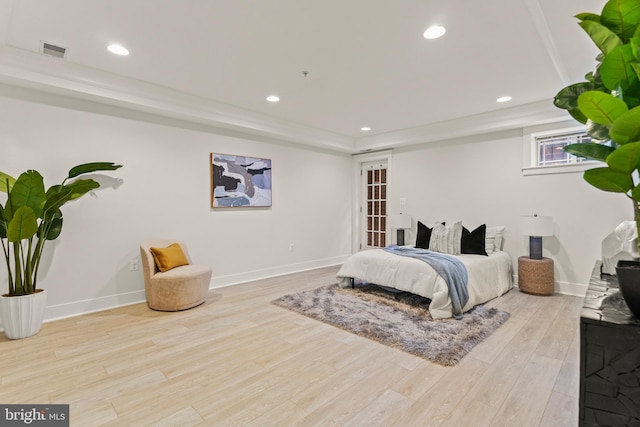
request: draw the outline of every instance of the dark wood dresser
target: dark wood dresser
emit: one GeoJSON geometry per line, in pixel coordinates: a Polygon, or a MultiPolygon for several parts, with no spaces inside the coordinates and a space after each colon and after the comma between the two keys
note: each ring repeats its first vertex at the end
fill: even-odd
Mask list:
{"type": "Polygon", "coordinates": [[[601,275],[601,262],[598,261],[593,270],[581,313],[580,326],[580,395],[579,406],[580,426],[640,426],[640,321],[631,314],[619,291],[615,276],[601,275]]]}

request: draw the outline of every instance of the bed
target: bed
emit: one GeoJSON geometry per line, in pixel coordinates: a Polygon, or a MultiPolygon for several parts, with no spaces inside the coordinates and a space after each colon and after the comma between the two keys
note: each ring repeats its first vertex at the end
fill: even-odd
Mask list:
{"type": "MultiPolygon", "coordinates": [[[[431,299],[430,312],[435,319],[452,317],[452,305],[447,284],[437,272],[424,261],[391,253],[383,249],[371,249],[359,252],[348,258],[337,273],[338,285],[343,288],[351,287],[354,279],[374,284],[412,293],[431,299]]],[[[513,287],[511,255],[497,248],[488,255],[468,254],[452,255],[463,263],[468,273],[467,287],[469,298],[461,310],[465,312],[478,305],[500,296],[509,291],[513,287]]]]}

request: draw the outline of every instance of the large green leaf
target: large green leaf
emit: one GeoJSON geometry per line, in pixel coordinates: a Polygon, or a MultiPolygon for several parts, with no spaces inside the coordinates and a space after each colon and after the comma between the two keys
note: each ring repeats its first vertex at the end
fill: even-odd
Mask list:
{"type": "Polygon", "coordinates": [[[56,210],[60,208],[65,204],[70,201],[78,198],[90,191],[96,188],[99,188],[100,184],[91,179],[79,179],[67,185],[57,185],[53,186],[47,190],[47,199],[43,209],[45,217],[56,210]]]}
{"type": "Polygon", "coordinates": [[[593,140],[598,141],[610,141],[609,132],[609,128],[608,126],[596,123],[587,119],[586,128],[588,134],[593,140]]]}
{"type": "Polygon", "coordinates": [[[9,193],[16,180],[16,179],[6,173],[0,172],[0,192],[9,193]]]}
{"type": "Polygon", "coordinates": [[[595,168],[585,171],[583,176],[586,181],[593,186],[601,190],[610,192],[627,193],[633,186],[632,175],[613,170],[608,167],[602,167],[600,168],[595,168]]]}
{"type": "Polygon", "coordinates": [[[72,199],[72,190],[64,186],[54,186],[47,191],[47,199],[43,209],[43,214],[41,217],[45,219],[50,218],[54,214],[65,204],[72,199]]]}
{"type": "Polygon", "coordinates": [[[606,161],[608,166],[615,171],[623,172],[630,175],[632,172],[640,167],[640,142],[631,142],[617,148],[607,157],[606,161]]]}
{"type": "Polygon", "coordinates": [[[52,218],[42,221],[38,230],[38,238],[44,238],[47,240],[54,240],[58,238],[61,233],[63,223],[63,219],[61,215],[57,215],[52,218]]]}
{"type": "Polygon", "coordinates": [[[611,126],[609,130],[609,135],[617,144],[626,144],[630,142],[640,140],[640,107],[635,107],[618,117],[611,126]]]}
{"type": "Polygon", "coordinates": [[[97,182],[91,179],[79,179],[67,185],[56,185],[51,187],[47,192],[47,199],[41,217],[47,221],[51,219],[52,215],[56,215],[60,212],[59,209],[68,202],[78,198],[90,191],[101,186],[97,182]]]}
{"type": "MultiPolygon", "coordinates": [[[[636,34],[629,42],[630,47],[631,45],[632,51],[636,59],[640,59],[640,37],[636,34]]],[[[637,28],[636,33],[640,30],[640,26],[638,27],[637,28]]]]}
{"type": "Polygon", "coordinates": [[[121,165],[117,165],[111,162],[94,162],[76,166],[72,168],[69,172],[68,179],[70,179],[86,173],[89,173],[99,171],[108,171],[115,170],[123,166],[121,165]]]}
{"type": "Polygon", "coordinates": [[[569,114],[577,121],[583,124],[586,124],[588,120],[586,116],[583,114],[579,108],[576,108],[568,111],[569,114]]]}
{"type": "Polygon", "coordinates": [[[7,236],[9,242],[18,242],[24,239],[28,239],[34,236],[38,229],[37,218],[35,213],[31,207],[27,206],[22,206],[16,210],[11,221],[8,223],[7,236]]]}
{"type": "Polygon", "coordinates": [[[610,0],[605,5],[600,16],[600,23],[608,28],[615,33],[625,42],[629,40],[634,34],[640,22],[640,8],[637,0],[610,0]]]}
{"type": "Polygon", "coordinates": [[[640,202],[640,186],[637,186],[632,189],[631,196],[635,201],[640,202]]]}
{"type": "Polygon", "coordinates": [[[586,12],[587,13],[580,13],[574,16],[576,18],[582,21],[587,21],[587,20],[596,22],[600,23],[600,15],[595,14],[586,12]]]}
{"type": "Polygon", "coordinates": [[[56,193],[60,192],[63,187],[62,185],[56,184],[47,189],[46,194],[47,199],[49,199],[55,195],[56,193]]]}
{"type": "Polygon", "coordinates": [[[578,143],[574,144],[571,144],[564,147],[563,151],[576,156],[599,161],[605,162],[607,158],[615,149],[611,147],[602,144],[594,143],[578,143]]]}
{"type": "Polygon", "coordinates": [[[72,200],[80,197],[92,190],[100,187],[100,184],[94,180],[90,179],[80,179],[64,186],[70,191],[72,200]]]}
{"type": "Polygon", "coordinates": [[[630,45],[621,45],[605,56],[599,69],[603,84],[610,90],[614,90],[618,85],[624,90],[632,86],[638,81],[638,77],[632,65],[637,60],[634,55],[630,45]]]}
{"type": "MultiPolygon", "coordinates": [[[[640,80],[640,63],[635,63],[635,62],[631,64],[633,69],[636,74],[636,75],[640,80]]],[[[638,53],[639,55],[640,53],[640,52],[638,53]]]]}
{"type": "Polygon", "coordinates": [[[566,87],[559,91],[554,98],[554,105],[559,108],[571,111],[572,110],[578,109],[578,97],[583,93],[589,91],[596,91],[602,89],[601,86],[591,82],[581,82],[566,87]]]}
{"type": "Polygon", "coordinates": [[[581,94],[578,98],[578,106],[585,116],[594,122],[607,126],[610,126],[617,118],[628,110],[626,103],[622,100],[610,94],[598,91],[589,91],[581,94]]]}
{"type": "Polygon", "coordinates": [[[630,109],[635,107],[640,106],[640,62],[636,63],[632,63],[632,68],[636,74],[636,78],[631,85],[623,90],[622,88],[618,88],[615,92],[613,90],[611,94],[616,94],[620,99],[624,99],[625,102],[630,109]]]}
{"type": "Polygon", "coordinates": [[[20,175],[14,184],[9,195],[9,200],[6,205],[7,210],[12,209],[9,213],[11,215],[10,219],[20,207],[27,206],[31,208],[37,216],[40,216],[46,199],[43,178],[36,170],[29,170],[20,175]]]}
{"type": "Polygon", "coordinates": [[[4,216],[4,209],[1,204],[0,207],[0,238],[6,238],[7,236],[7,221],[4,216]]]}
{"type": "Polygon", "coordinates": [[[618,35],[613,32],[603,25],[596,21],[586,20],[579,23],[579,24],[583,29],[591,38],[598,48],[606,55],[622,44],[622,43],[618,35]]]}
{"type": "Polygon", "coordinates": [[[588,82],[595,83],[596,80],[595,77],[594,73],[591,71],[586,74],[585,73],[585,78],[588,82]]]}

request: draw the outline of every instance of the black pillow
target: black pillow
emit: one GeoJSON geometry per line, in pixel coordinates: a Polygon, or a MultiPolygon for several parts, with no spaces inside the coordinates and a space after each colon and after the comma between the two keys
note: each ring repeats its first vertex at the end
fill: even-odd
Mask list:
{"type": "Polygon", "coordinates": [[[472,231],[470,231],[464,226],[462,231],[461,246],[461,254],[475,254],[487,256],[489,255],[486,252],[485,246],[486,228],[486,224],[482,224],[472,231]]]}
{"type": "MultiPolygon", "coordinates": [[[[428,227],[419,221],[417,223],[417,234],[415,248],[429,249],[429,243],[433,228],[428,227]]],[[[442,222],[442,225],[445,225],[445,222],[442,222]]]]}

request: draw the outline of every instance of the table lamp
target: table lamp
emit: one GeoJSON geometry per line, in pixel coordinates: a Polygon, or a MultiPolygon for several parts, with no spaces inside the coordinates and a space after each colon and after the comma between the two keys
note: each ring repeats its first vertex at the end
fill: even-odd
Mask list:
{"type": "Polygon", "coordinates": [[[542,236],[553,236],[553,228],[552,217],[548,216],[539,216],[535,214],[531,216],[521,216],[520,221],[520,230],[522,234],[530,236],[529,244],[530,248],[530,259],[542,259],[542,236]]]}
{"type": "Polygon", "coordinates": [[[401,246],[405,244],[404,237],[404,229],[410,229],[412,224],[412,219],[410,215],[399,213],[401,214],[393,214],[389,216],[390,226],[391,228],[395,228],[397,231],[397,245],[401,246]]]}

